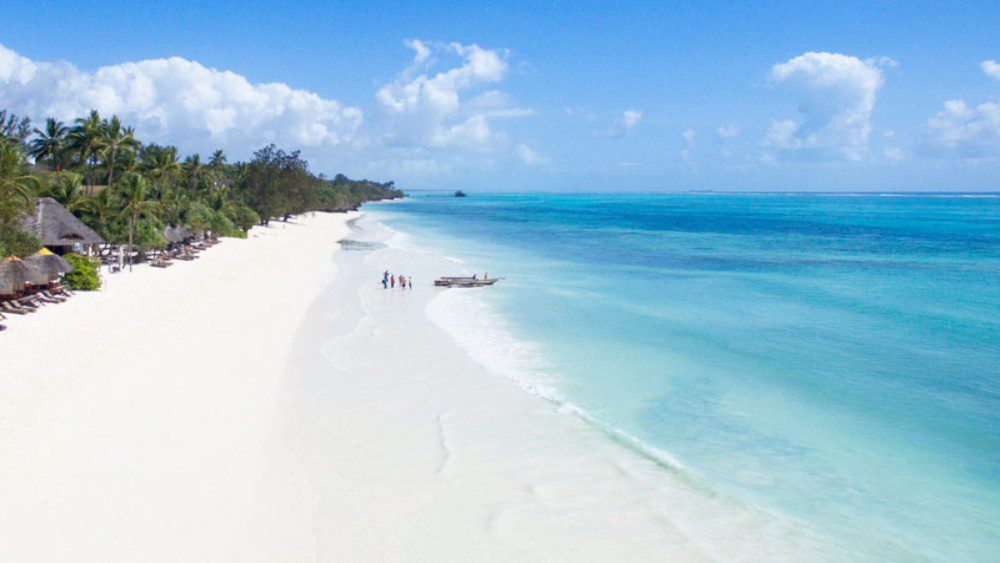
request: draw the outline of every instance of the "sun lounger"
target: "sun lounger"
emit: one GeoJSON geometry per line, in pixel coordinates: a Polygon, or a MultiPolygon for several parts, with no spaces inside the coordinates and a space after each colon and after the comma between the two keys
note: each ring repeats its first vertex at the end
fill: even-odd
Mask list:
{"type": "Polygon", "coordinates": [[[74,295],[76,293],[64,286],[56,284],[51,287],[51,291],[57,294],[67,297],[74,295]]]}
{"type": "Polygon", "coordinates": [[[17,307],[34,308],[36,309],[42,307],[37,302],[37,298],[33,295],[25,295],[11,302],[17,307]]]}
{"type": "Polygon", "coordinates": [[[18,301],[23,305],[27,304],[36,307],[40,307],[46,304],[59,303],[53,299],[48,298],[43,295],[36,294],[34,294],[22,297],[18,301]]]}
{"type": "Polygon", "coordinates": [[[34,312],[34,308],[29,310],[15,305],[9,301],[5,301],[2,303],[0,303],[0,307],[4,312],[22,315],[28,314],[30,312],[34,312]]]}
{"type": "Polygon", "coordinates": [[[46,298],[52,299],[58,302],[65,302],[68,298],[54,294],[50,291],[46,290],[41,292],[46,298]]]}

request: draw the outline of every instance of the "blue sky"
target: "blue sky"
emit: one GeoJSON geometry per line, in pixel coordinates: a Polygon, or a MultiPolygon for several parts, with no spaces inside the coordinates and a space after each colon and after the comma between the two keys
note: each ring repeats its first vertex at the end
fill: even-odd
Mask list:
{"type": "Polygon", "coordinates": [[[301,149],[319,171],[399,181],[402,187],[585,190],[785,189],[1000,190],[1000,10],[995,2],[841,2],[830,8],[811,3],[568,2],[475,4],[423,3],[224,2],[159,5],[107,2],[7,1],[0,36],[0,105],[39,118],[50,114],[65,118],[92,106],[136,124],[144,139],[175,143],[188,153],[220,146],[239,159],[269,141],[301,149]]]}

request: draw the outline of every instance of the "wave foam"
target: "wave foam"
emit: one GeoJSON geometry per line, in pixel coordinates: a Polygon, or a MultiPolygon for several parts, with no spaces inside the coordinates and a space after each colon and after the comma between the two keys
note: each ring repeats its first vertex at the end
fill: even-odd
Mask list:
{"type": "Polygon", "coordinates": [[[652,445],[611,424],[604,422],[570,401],[556,388],[558,378],[551,373],[551,368],[546,364],[538,345],[520,340],[513,336],[506,321],[482,296],[481,289],[444,292],[429,302],[425,310],[429,319],[453,339],[472,359],[492,372],[512,381],[527,392],[554,404],[560,413],[576,416],[617,443],[666,469],[676,472],[684,469],[683,465],[667,451],[652,445]]]}

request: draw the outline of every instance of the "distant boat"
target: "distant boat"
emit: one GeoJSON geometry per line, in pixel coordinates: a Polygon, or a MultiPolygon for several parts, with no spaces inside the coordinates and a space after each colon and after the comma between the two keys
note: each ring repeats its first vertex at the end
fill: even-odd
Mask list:
{"type": "Polygon", "coordinates": [[[455,197],[466,197],[467,195],[461,190],[457,190],[455,193],[455,197]]]}
{"type": "Polygon", "coordinates": [[[442,277],[434,281],[435,286],[440,287],[477,287],[490,286],[494,284],[502,278],[485,278],[463,277],[442,277]]]}

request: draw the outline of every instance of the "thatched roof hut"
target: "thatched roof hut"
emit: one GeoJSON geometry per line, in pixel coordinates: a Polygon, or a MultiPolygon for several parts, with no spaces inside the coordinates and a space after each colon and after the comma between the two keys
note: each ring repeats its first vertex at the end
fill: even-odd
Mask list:
{"type": "Polygon", "coordinates": [[[0,261],[0,294],[8,295],[16,293],[24,289],[26,283],[48,283],[48,278],[21,260],[13,257],[9,257],[0,261]]]}
{"type": "Polygon", "coordinates": [[[103,238],[87,226],[52,198],[45,197],[36,199],[34,213],[26,217],[22,222],[22,228],[38,237],[44,246],[68,250],[76,245],[101,244],[106,242],[103,238]]]}

